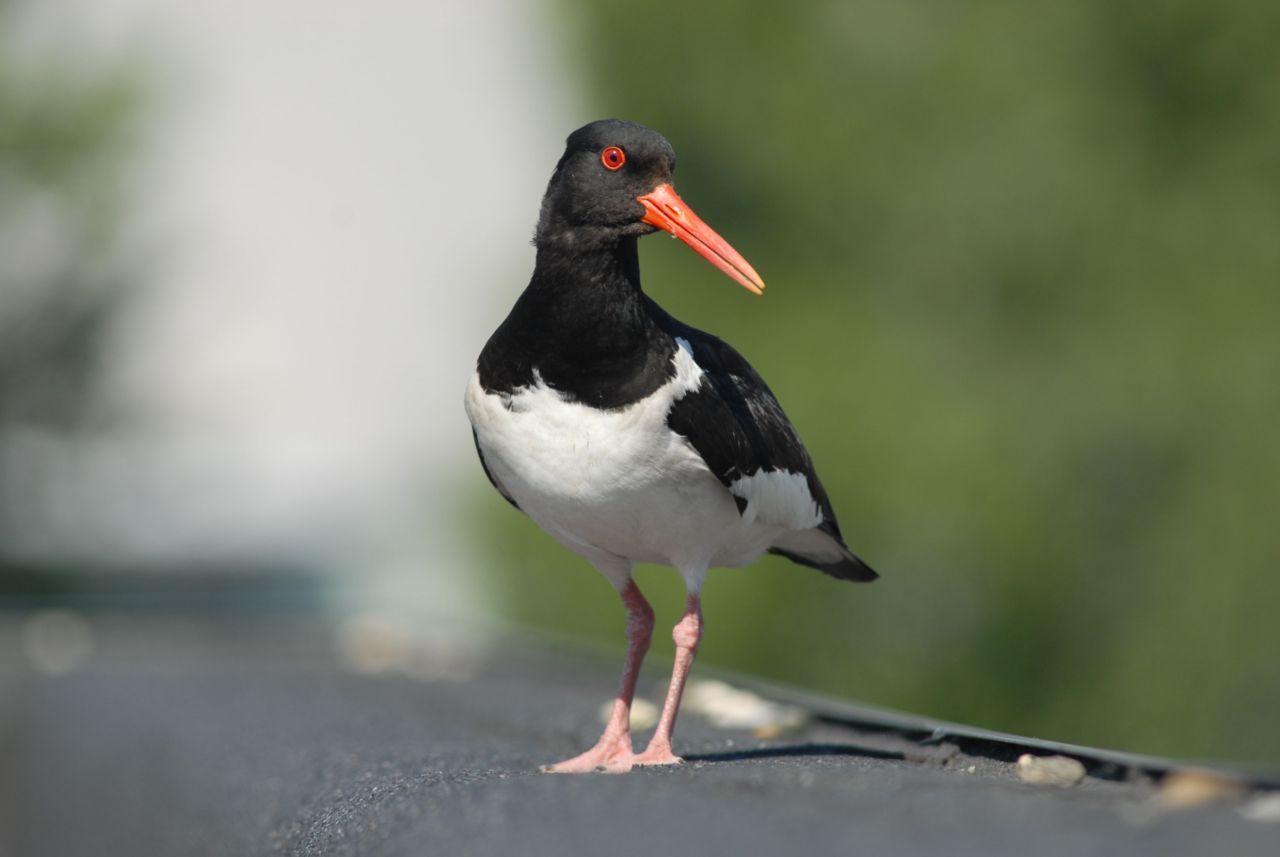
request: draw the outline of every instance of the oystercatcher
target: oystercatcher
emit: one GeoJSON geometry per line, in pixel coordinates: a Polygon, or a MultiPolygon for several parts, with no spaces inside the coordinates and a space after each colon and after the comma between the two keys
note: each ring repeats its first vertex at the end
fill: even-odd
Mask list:
{"type": "Polygon", "coordinates": [[[769,551],[842,580],[871,581],[878,576],[846,547],[826,492],[796,431],[765,383],[743,357],[721,340],[673,319],[641,290],[636,239],[660,229],[677,237],[745,288],[760,295],[765,284],[744,258],[694,214],[672,188],[675,154],[665,137],[634,122],[602,119],[572,132],[548,185],[535,234],[536,262],[530,283],[484,347],[464,398],[484,472],[503,497],[566,547],[590,561],[617,589],[627,610],[628,649],[620,687],[607,727],[594,748],[543,770],[556,772],[627,771],[633,766],[678,763],[670,742],[682,691],[702,634],[700,592],[709,566],[744,566],[769,551]],[[654,734],[643,753],[632,749],[628,717],[640,666],[650,642],[655,614],[631,577],[635,562],[671,565],[683,576],[688,592],[685,612],[673,631],[676,653],[669,691],[654,734]]]}

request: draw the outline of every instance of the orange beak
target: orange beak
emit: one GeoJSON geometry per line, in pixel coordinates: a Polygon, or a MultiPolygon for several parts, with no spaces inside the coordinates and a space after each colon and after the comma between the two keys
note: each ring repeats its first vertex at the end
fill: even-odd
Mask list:
{"type": "Polygon", "coordinates": [[[669,233],[679,239],[712,264],[754,294],[762,294],[765,284],[758,274],[740,254],[696,215],[678,196],[670,183],[664,183],[636,200],[646,208],[643,222],[669,233]]]}

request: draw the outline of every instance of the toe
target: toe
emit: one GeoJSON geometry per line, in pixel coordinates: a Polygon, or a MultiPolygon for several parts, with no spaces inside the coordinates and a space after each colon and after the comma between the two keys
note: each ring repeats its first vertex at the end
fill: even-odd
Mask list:
{"type": "Polygon", "coordinates": [[[639,766],[680,765],[684,760],[669,749],[656,749],[646,751],[634,757],[633,764],[639,766]]]}
{"type": "Polygon", "coordinates": [[[624,773],[630,770],[636,757],[629,746],[615,745],[597,746],[573,758],[552,764],[542,766],[540,770],[545,773],[591,773],[595,772],[612,773],[624,773]]]}

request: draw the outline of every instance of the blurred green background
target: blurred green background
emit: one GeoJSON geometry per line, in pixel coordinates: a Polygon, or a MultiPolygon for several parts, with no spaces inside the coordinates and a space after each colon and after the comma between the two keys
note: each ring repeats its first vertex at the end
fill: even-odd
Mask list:
{"type": "MultiPolygon", "coordinates": [[[[628,117],[661,130],[677,147],[679,192],[760,270],[771,289],[755,301],[673,241],[641,242],[646,289],[676,316],[733,342],[769,381],[810,447],[852,547],[884,576],[871,587],[846,586],[773,557],[745,570],[713,570],[705,594],[703,661],[901,709],[1017,732],[1158,753],[1280,761],[1280,573],[1280,442],[1280,52],[1280,6],[1261,2],[1086,3],[709,2],[658,11],[584,1],[559,4],[595,114],[628,117]]],[[[476,535],[489,549],[489,590],[512,619],[619,644],[624,617],[610,586],[495,496],[477,501],[476,535]]],[[[664,622],[677,618],[683,591],[672,571],[652,568],[637,575],[664,622]]],[[[651,661],[671,654],[662,634],[651,661]]]]}
{"type": "MultiPolygon", "coordinates": [[[[375,62],[429,49],[380,44],[355,26],[316,49],[380,97],[335,87],[316,93],[316,111],[267,101],[277,77],[307,84],[311,12],[208,22],[187,9],[230,76],[253,56],[275,57],[276,71],[226,163],[251,156],[280,173],[280,199],[305,186],[300,206],[324,214],[318,239],[292,221],[263,228],[267,247],[364,245],[440,308],[421,317],[422,339],[447,343],[447,386],[422,385],[423,408],[454,442],[421,475],[423,554],[407,557],[396,600],[423,603],[412,581],[456,576],[481,613],[623,649],[623,612],[610,586],[491,492],[471,454],[459,394],[484,335],[456,318],[460,300],[495,327],[527,278],[538,197],[427,147],[439,140],[492,148],[491,165],[538,154],[530,188],[547,180],[564,134],[594,117],[626,116],[662,131],[678,150],[680,194],[755,265],[771,288],[755,300],[674,241],[641,242],[646,287],[675,316],[733,342],[769,381],[811,449],[851,546],[884,576],[872,586],[847,586],[776,558],[709,576],[702,662],[928,715],[1039,736],[1163,754],[1280,763],[1280,574],[1280,442],[1280,51],[1280,6],[1267,2],[1170,3],[712,2],[652,7],[561,0],[536,12],[537,30],[512,17],[489,29],[466,23],[456,44],[496,70],[396,80],[375,62]],[[369,238],[394,231],[341,182],[388,185],[383,201],[421,196],[437,214],[436,181],[464,174],[490,228],[509,209],[526,225],[483,252],[510,255],[510,278],[438,289],[428,271],[480,265],[479,254],[459,243],[482,220],[456,195],[452,218],[405,226],[459,245],[430,258],[395,254],[369,238]],[[513,107],[495,95],[517,87],[490,36],[504,27],[542,48],[529,61],[561,64],[540,96],[513,107]],[[381,95],[399,114],[386,133],[428,153],[410,160],[354,135],[377,120],[381,95]],[[413,125],[459,104],[472,114],[465,133],[413,125]],[[353,165],[350,175],[292,173],[314,151],[353,165]],[[241,54],[214,39],[261,29],[279,41],[241,54]],[[304,146],[274,144],[274,133],[323,118],[304,146]],[[429,553],[453,529],[472,554],[429,553]],[[531,136],[532,116],[565,116],[564,128],[531,136]]],[[[0,202],[0,608],[73,602],[78,570],[112,565],[105,535],[67,561],[55,546],[16,551],[37,500],[60,516],[63,495],[39,483],[46,470],[74,485],[77,473],[51,441],[163,425],[165,416],[102,395],[99,377],[111,342],[126,339],[114,319],[141,292],[164,293],[164,279],[118,248],[117,227],[136,203],[125,177],[148,173],[144,139],[154,94],[182,90],[152,63],[79,66],[15,51],[17,19],[47,5],[0,0],[0,202]],[[30,467],[29,449],[46,450],[46,469],[30,467]]],[[[234,548],[208,563],[227,540],[211,525],[190,556],[146,565],[141,587],[155,586],[176,568],[273,574],[298,563],[234,548]]],[[[385,331],[319,288],[313,300],[352,313],[352,323],[315,348],[350,360],[381,349],[385,331]]],[[[666,625],[676,620],[684,595],[673,571],[644,568],[637,577],[666,625]]],[[[233,302],[201,311],[228,319],[207,343],[188,333],[181,345],[234,353],[236,324],[263,309],[233,302]]],[[[143,484],[155,510],[203,494],[202,471],[178,470],[171,495],[143,484]]],[[[368,590],[366,553],[304,560],[368,590]]],[[[392,397],[348,376],[333,383],[358,413],[392,397]]],[[[197,235],[178,248],[202,266],[226,255],[221,235],[197,235]]],[[[314,319],[294,296],[267,298],[297,328],[314,319]]],[[[290,400],[267,385],[263,420],[279,419],[290,400]]],[[[455,37],[444,15],[438,32],[399,25],[410,40],[455,37]]],[[[660,633],[649,661],[656,679],[672,650],[660,633]]],[[[108,451],[110,471],[129,483],[134,460],[108,451]]],[[[201,170],[220,166],[225,150],[198,150],[201,170]]],[[[83,509],[128,506],[116,497],[88,496],[83,509]]],[[[325,364],[301,352],[292,361],[315,377],[325,364]]],[[[210,94],[197,86],[177,100],[197,105],[210,94]]],[[[366,20],[408,8],[375,3],[366,20]]],[[[231,421],[208,430],[231,435],[247,422],[231,421]]],[[[274,473],[268,456],[246,470],[274,473]]],[[[302,539],[325,535],[309,521],[302,539]]]]}

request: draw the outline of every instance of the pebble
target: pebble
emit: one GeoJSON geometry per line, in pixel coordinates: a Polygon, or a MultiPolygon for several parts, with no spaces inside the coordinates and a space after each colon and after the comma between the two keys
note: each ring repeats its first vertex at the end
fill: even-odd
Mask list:
{"type": "Polygon", "coordinates": [[[1086,772],[1083,764],[1074,758],[1058,755],[1039,757],[1029,754],[1023,754],[1018,758],[1016,768],[1019,779],[1027,783],[1067,787],[1074,786],[1084,777],[1086,772]]]}
{"type": "MultiPolygon", "coordinates": [[[[644,698],[635,697],[630,710],[630,728],[634,731],[641,731],[654,727],[657,723],[659,715],[659,709],[654,703],[644,698]]],[[[599,710],[599,721],[607,724],[613,712],[614,703],[612,700],[602,704],[599,710]]]]}
{"type": "Polygon", "coordinates": [[[751,730],[757,738],[766,739],[774,738],[785,732],[801,729],[809,722],[810,716],[804,709],[767,700],[752,692],[734,687],[724,682],[713,680],[698,680],[690,683],[685,694],[683,709],[700,714],[716,727],[727,729],[740,729],[751,730]]]}
{"type": "Polygon", "coordinates": [[[1161,781],[1159,796],[1161,801],[1168,809],[1183,809],[1201,806],[1221,800],[1233,799],[1243,796],[1246,791],[1245,785],[1237,779],[1212,771],[1191,769],[1171,771],[1161,781]]]}
{"type": "Polygon", "coordinates": [[[1271,792],[1258,796],[1239,808],[1238,813],[1243,817],[1251,821],[1266,823],[1280,823],[1280,792],[1271,792]]]}

